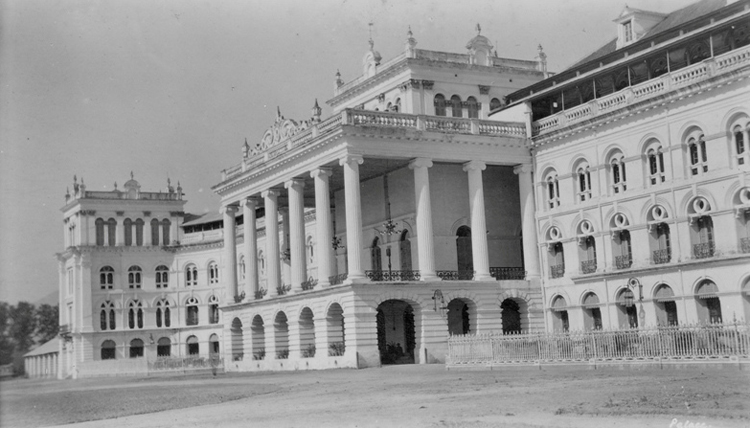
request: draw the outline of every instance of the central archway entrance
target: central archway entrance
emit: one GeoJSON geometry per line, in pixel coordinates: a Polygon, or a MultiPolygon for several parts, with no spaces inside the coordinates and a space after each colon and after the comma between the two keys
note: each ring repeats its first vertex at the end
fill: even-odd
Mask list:
{"type": "Polygon", "coordinates": [[[415,358],[416,336],[415,331],[414,310],[410,304],[401,300],[387,300],[379,305],[377,311],[377,325],[378,347],[380,355],[381,364],[414,364],[415,358]]]}

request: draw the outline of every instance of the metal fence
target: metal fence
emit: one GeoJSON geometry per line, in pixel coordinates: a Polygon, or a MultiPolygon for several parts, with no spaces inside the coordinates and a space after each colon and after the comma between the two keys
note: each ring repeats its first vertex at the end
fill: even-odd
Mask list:
{"type": "Polygon", "coordinates": [[[186,357],[157,357],[157,360],[148,361],[148,372],[188,372],[206,370],[213,370],[224,371],[224,366],[223,359],[218,355],[210,357],[200,357],[196,356],[186,357]]]}
{"type": "Polygon", "coordinates": [[[750,323],[732,323],[648,328],[627,330],[566,332],[566,333],[459,335],[448,338],[448,352],[446,364],[450,366],[479,365],[570,363],[667,361],[685,361],[696,360],[714,362],[727,361],[750,362],[750,323]]]}

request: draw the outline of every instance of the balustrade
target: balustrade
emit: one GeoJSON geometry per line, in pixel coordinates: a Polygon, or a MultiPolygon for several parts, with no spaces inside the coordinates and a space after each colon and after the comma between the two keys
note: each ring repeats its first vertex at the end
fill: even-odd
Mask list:
{"type": "Polygon", "coordinates": [[[400,270],[396,271],[380,270],[367,270],[365,273],[366,277],[373,281],[378,282],[384,281],[388,282],[409,281],[419,281],[420,277],[420,272],[417,270],[400,270]]]}
{"type": "Polygon", "coordinates": [[[581,272],[584,274],[588,274],[595,273],[597,269],[597,265],[596,260],[584,260],[580,262],[581,272]]]}
{"type": "Polygon", "coordinates": [[[444,271],[436,271],[436,275],[443,280],[449,281],[468,280],[474,280],[475,271],[464,270],[458,271],[442,270],[444,271]]]}
{"type": "Polygon", "coordinates": [[[741,238],[740,242],[741,250],[744,253],[750,253],[750,237],[745,237],[747,238],[741,238]]]}
{"type": "Polygon", "coordinates": [[[714,242],[706,242],[704,243],[693,244],[693,250],[695,258],[701,259],[705,258],[714,257],[714,242]]]}
{"type": "Polygon", "coordinates": [[[338,275],[330,276],[329,279],[330,285],[339,285],[343,283],[347,278],[348,277],[348,273],[343,273],[338,275]]]}
{"type": "Polygon", "coordinates": [[[527,273],[523,267],[490,267],[489,271],[491,276],[497,280],[525,280],[527,273]]]}
{"type": "Polygon", "coordinates": [[[652,254],[653,258],[653,264],[661,264],[668,263],[671,258],[671,253],[670,249],[660,249],[658,250],[654,250],[652,254]]]}
{"type": "Polygon", "coordinates": [[[565,268],[564,264],[557,264],[559,265],[554,265],[550,266],[550,277],[553,278],[558,278],[563,277],[565,272],[565,268]]]}
{"type": "Polygon", "coordinates": [[[301,289],[304,291],[310,290],[314,289],[318,282],[318,281],[319,280],[310,278],[311,279],[306,280],[301,283],[301,289]]]}
{"type": "Polygon", "coordinates": [[[624,269],[628,268],[632,266],[632,256],[630,255],[623,255],[619,256],[615,256],[615,265],[616,269],[624,269]]]}

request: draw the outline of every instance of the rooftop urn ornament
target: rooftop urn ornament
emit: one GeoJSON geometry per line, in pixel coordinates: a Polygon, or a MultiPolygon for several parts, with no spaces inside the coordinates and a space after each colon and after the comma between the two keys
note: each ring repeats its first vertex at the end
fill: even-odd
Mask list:
{"type": "Polygon", "coordinates": [[[249,154],[250,148],[250,147],[247,141],[247,138],[245,138],[244,144],[242,149],[243,157],[243,158],[247,158],[249,154]]]}
{"type": "Polygon", "coordinates": [[[65,200],[67,201],[69,200],[71,196],[70,194],[69,187],[66,187],[66,189],[65,200]]]}
{"type": "Polygon", "coordinates": [[[77,182],[77,175],[74,175],[74,179],[73,184],[74,194],[77,194],[79,189],[79,186],[77,182]]]}
{"type": "Polygon", "coordinates": [[[172,193],[174,193],[174,189],[171,185],[171,181],[169,177],[167,179],[167,192],[171,194],[172,193]]]}
{"type": "Polygon", "coordinates": [[[476,26],[477,35],[481,35],[481,27],[479,23],[477,23],[476,26]]]}
{"type": "Polygon", "coordinates": [[[179,181],[178,180],[177,188],[176,188],[178,200],[181,200],[182,198],[182,188],[179,181]]]}
{"type": "Polygon", "coordinates": [[[318,123],[321,121],[322,110],[318,104],[317,98],[316,97],[315,102],[315,103],[312,109],[312,112],[313,122],[318,123]]]}
{"type": "Polygon", "coordinates": [[[405,50],[407,57],[416,58],[416,48],[417,42],[413,35],[410,25],[408,28],[406,44],[405,45],[405,50]]]}
{"type": "Polygon", "coordinates": [[[337,68],[337,71],[335,75],[335,85],[336,89],[340,87],[344,84],[344,81],[342,80],[340,71],[337,68]]]}

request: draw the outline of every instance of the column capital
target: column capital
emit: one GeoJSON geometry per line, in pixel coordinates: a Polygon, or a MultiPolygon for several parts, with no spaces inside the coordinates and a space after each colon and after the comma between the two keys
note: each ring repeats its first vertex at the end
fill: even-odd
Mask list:
{"type": "Polygon", "coordinates": [[[344,166],[346,164],[350,164],[355,162],[359,165],[363,164],[364,160],[362,156],[361,155],[347,154],[339,160],[339,164],[340,166],[344,166]]]}
{"type": "Polygon", "coordinates": [[[332,174],[332,169],[328,167],[321,167],[311,170],[310,175],[313,179],[319,176],[326,176],[330,177],[332,174]]]}
{"type": "Polygon", "coordinates": [[[432,159],[428,158],[416,158],[409,162],[408,166],[410,169],[421,168],[429,168],[433,166],[433,162],[432,159]]]}
{"type": "Polygon", "coordinates": [[[532,170],[532,165],[530,164],[521,164],[519,165],[518,165],[513,168],[513,172],[518,175],[525,173],[523,174],[530,173],[532,170]]]}
{"type": "Polygon", "coordinates": [[[235,213],[239,210],[237,205],[226,205],[221,207],[220,212],[223,214],[230,214],[235,213]]]}
{"type": "Polygon", "coordinates": [[[284,188],[287,189],[296,188],[300,189],[300,190],[304,188],[304,183],[305,185],[304,179],[300,178],[294,178],[289,180],[284,183],[284,188]]]}
{"type": "Polygon", "coordinates": [[[463,166],[463,171],[467,172],[470,171],[477,170],[482,171],[486,169],[486,163],[481,161],[474,160],[466,163],[463,166]]]}
{"type": "Polygon", "coordinates": [[[267,189],[269,190],[262,191],[260,195],[264,198],[270,197],[268,198],[276,198],[280,195],[280,191],[277,189],[267,189]]]}
{"type": "Polygon", "coordinates": [[[257,208],[260,202],[259,198],[255,196],[249,196],[243,201],[243,205],[249,208],[254,209],[252,208],[257,208]]]}

